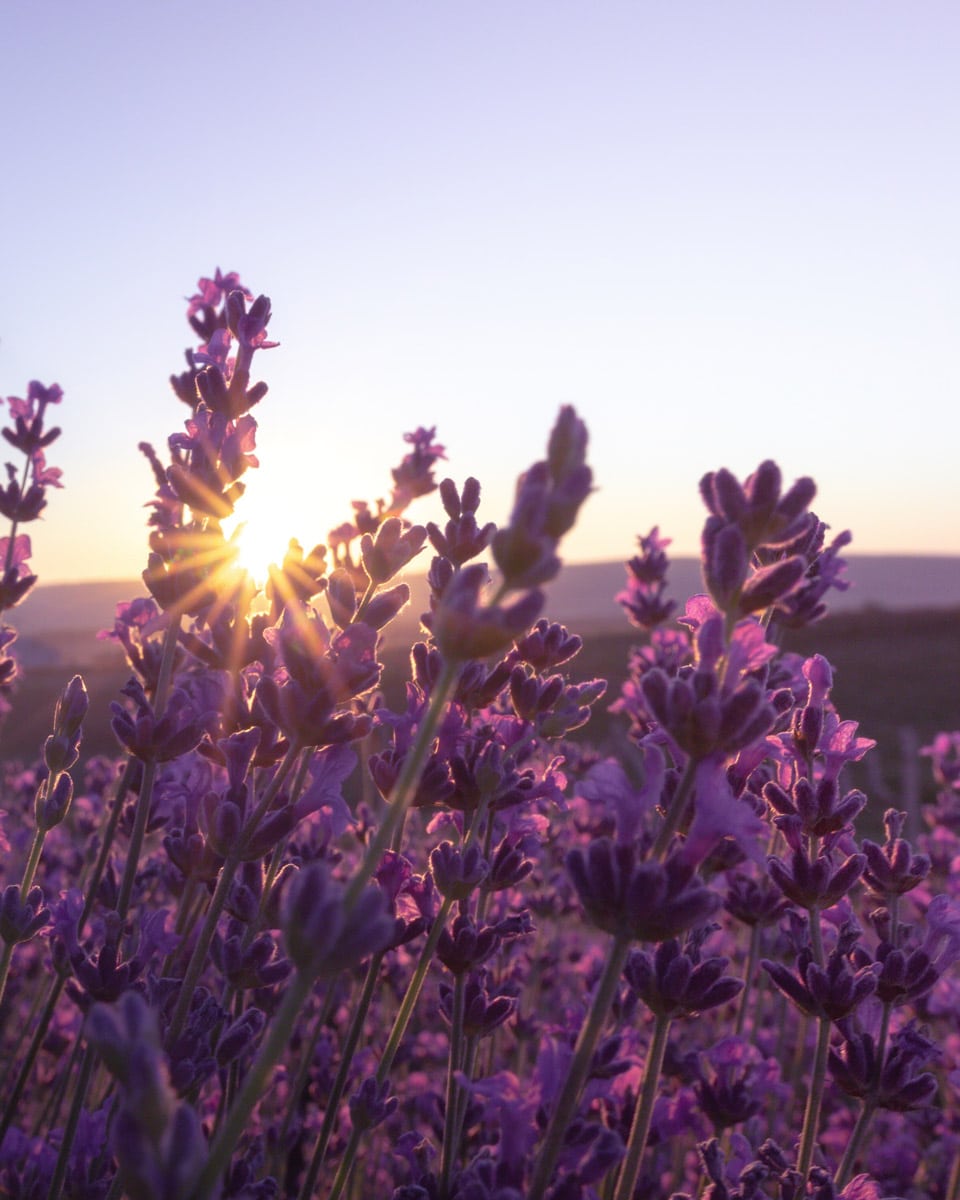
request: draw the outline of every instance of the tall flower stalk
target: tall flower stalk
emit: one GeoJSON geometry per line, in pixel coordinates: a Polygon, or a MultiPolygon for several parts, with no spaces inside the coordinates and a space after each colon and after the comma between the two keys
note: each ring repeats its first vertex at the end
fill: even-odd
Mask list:
{"type": "MultiPolygon", "coordinates": [[[[144,596],[118,605],[109,638],[123,649],[131,676],[110,711],[122,761],[79,760],[87,694],[79,677],[65,687],[37,765],[4,768],[0,838],[0,1039],[8,1070],[0,1132],[0,1193],[15,1195],[261,1200],[382,1194],[394,1200],[506,1200],[666,1194],[842,1200],[923,1190],[933,1200],[954,1200],[955,1083],[944,1060],[960,949],[960,891],[949,869],[960,853],[960,734],[940,733],[928,747],[938,797],[924,809],[931,831],[910,842],[905,813],[887,811],[883,844],[854,836],[868,797],[840,782],[873,746],[834,708],[830,664],[782,651],[792,632],[822,617],[829,590],[843,587],[845,532],[828,544],[806,477],[787,487],[771,461],[742,482],[724,469],[704,476],[703,593],[681,604],[668,597],[669,543],[656,526],[640,540],[619,599],[640,637],[614,710],[626,728],[601,747],[570,735],[586,726],[607,685],[578,674],[582,639],[543,616],[564,538],[593,488],[586,425],[571,407],[561,408],[542,457],[521,475],[504,525],[480,520],[481,484],[432,477],[444,453],[432,427],[415,429],[381,499],[353,502],[353,516],[307,551],[292,541],[261,592],[237,565],[237,539],[224,533],[257,463],[255,410],[267,394],[252,372],[268,341],[271,303],[218,270],[188,302],[197,343],[171,384],[186,413],[162,452],[142,446],[154,478],[144,596]],[[382,651],[413,592],[402,576],[424,554],[429,597],[411,648],[404,696],[391,691],[382,651]],[[437,503],[443,514],[418,526],[407,515],[415,503],[437,503]],[[901,1162],[923,1162],[923,1179],[910,1179],[901,1162]]],[[[43,456],[58,432],[45,426],[60,389],[31,384],[3,436],[24,458],[8,465],[0,506],[11,532],[0,543],[0,612],[13,608],[33,586],[25,527],[60,480],[43,456]]],[[[0,629],[0,701],[16,679],[11,629],[0,629]]]]}

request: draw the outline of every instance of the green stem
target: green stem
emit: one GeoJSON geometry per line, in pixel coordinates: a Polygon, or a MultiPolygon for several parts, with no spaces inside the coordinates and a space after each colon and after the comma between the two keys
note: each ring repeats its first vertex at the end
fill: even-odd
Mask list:
{"type": "Polygon", "coordinates": [[[620,977],[630,951],[630,939],[622,935],[615,937],[611,951],[595,991],[589,1011],[579,1034],[567,1075],[553,1111],[535,1166],[533,1176],[526,1200],[541,1200],[549,1183],[566,1134],[577,1107],[581,1091],[589,1073],[591,1062],[619,983],[620,977]]]}
{"type": "MultiPolygon", "coordinates": [[[[23,1061],[11,1094],[6,1104],[0,1126],[0,1144],[9,1129],[45,1038],[63,988],[70,971],[66,967],[51,981],[50,989],[39,1024],[34,1032],[27,1054],[23,1061]]],[[[89,881],[84,906],[78,925],[81,930],[92,912],[98,888],[104,872],[133,767],[133,759],[128,759],[125,771],[119,783],[116,796],[93,875],[89,881]]]]}
{"type": "Polygon", "coordinates": [[[945,1195],[945,1200],[960,1200],[960,1150],[958,1150],[954,1159],[945,1195]]]}
{"type": "Polygon", "coordinates": [[[459,1096],[456,1074],[463,1064],[465,995],[466,987],[466,975],[462,973],[455,976],[451,1017],[445,1099],[445,1115],[443,1139],[441,1154],[441,1179],[440,1192],[442,1200],[448,1200],[454,1163],[458,1148],[459,1136],[459,1124],[456,1119],[459,1096]]]}
{"type": "Polygon", "coordinates": [[[129,909],[138,868],[140,855],[148,821],[156,772],[156,760],[149,760],[143,764],[140,790],[136,805],[133,829],[116,909],[121,918],[125,918],[129,909]]]}
{"type": "MultiPolygon", "coordinates": [[[[41,857],[45,834],[44,830],[37,828],[34,832],[28,857],[24,870],[20,886],[20,900],[24,902],[31,888],[34,876],[41,857]]],[[[5,943],[0,962],[0,1003],[2,1003],[14,949],[18,942],[5,943]]]]}
{"type": "Polygon", "coordinates": [[[429,933],[410,983],[404,995],[377,1070],[376,1079],[381,1085],[387,1078],[426,978],[435,950],[445,926],[454,901],[446,897],[442,903],[429,933]]]}
{"type": "Polygon", "coordinates": [[[864,1102],[848,1142],[842,1159],[834,1178],[835,1189],[839,1192],[845,1187],[851,1177],[862,1142],[876,1107],[874,1102],[868,1099],[864,1102]]]}
{"type": "Polygon", "coordinates": [[[37,827],[34,832],[30,850],[20,886],[20,892],[21,900],[25,900],[31,888],[42,853],[45,831],[37,827]]]}
{"type": "MultiPolygon", "coordinates": [[[[116,910],[121,918],[125,918],[129,909],[148,821],[157,766],[154,758],[144,763],[127,858],[118,898],[116,910]]],[[[162,717],[173,673],[181,619],[179,615],[171,615],[170,622],[165,633],[157,685],[153,700],[154,713],[158,720],[162,717]]]]}
{"type": "MultiPolygon", "coordinates": [[[[453,1129],[452,1134],[454,1146],[459,1147],[470,1098],[469,1090],[461,1088],[458,1092],[453,1117],[453,1129]]],[[[476,1035],[466,1038],[463,1056],[463,1073],[471,1082],[475,1077],[480,1046],[480,1038],[476,1035]]],[[[451,1120],[450,1116],[445,1116],[445,1126],[451,1120]]]]}
{"type": "Polygon", "coordinates": [[[223,864],[214,893],[210,901],[203,927],[197,940],[181,985],[167,1036],[168,1044],[172,1045],[180,1036],[188,1016],[194,992],[208,960],[209,951],[215,935],[219,919],[225,907],[239,863],[237,858],[228,858],[223,864]]]}
{"type": "Polygon", "coordinates": [[[819,909],[815,906],[808,909],[809,919],[809,928],[811,945],[814,961],[820,968],[824,967],[825,959],[821,928],[819,918],[819,909]]]}
{"type": "Polygon", "coordinates": [[[761,933],[761,928],[760,924],[754,924],[751,928],[750,944],[744,977],[744,987],[740,997],[735,1032],[736,1036],[740,1036],[744,1029],[749,999],[752,993],[760,947],[761,933]]]}
{"type": "Polygon", "coordinates": [[[87,1045],[66,1126],[64,1130],[54,1173],[47,1196],[47,1200],[59,1200],[68,1168],[70,1152],[90,1081],[96,1061],[96,1054],[92,1047],[87,1045]]]}
{"type": "MultiPolygon", "coordinates": [[[[335,1129],[341,1099],[345,1089],[354,1053],[363,1029],[372,999],[384,953],[379,951],[371,959],[345,1042],[342,1048],[339,1067],[327,1100],[322,1124],[305,1178],[299,1193],[299,1200],[309,1200],[313,1194],[319,1172],[323,1164],[330,1139],[335,1129]]],[[[292,1096],[289,1111],[294,1109],[302,1085],[299,1076],[292,1096]]],[[[280,1143],[284,1139],[281,1132],[280,1143]]]]}
{"type": "Polygon", "coordinates": [[[15,942],[5,943],[0,961],[0,1002],[2,1002],[14,950],[16,943],[15,942]]]}
{"type": "Polygon", "coordinates": [[[820,1017],[818,1022],[817,1045],[804,1118],[797,1169],[802,1179],[806,1181],[812,1163],[819,1126],[821,1105],[826,1083],[827,1064],[831,1027],[830,1018],[820,1017]]]}
{"type": "Polygon", "coordinates": [[[339,1200],[349,1179],[360,1144],[361,1134],[358,1129],[354,1128],[342,1157],[332,1185],[328,1200],[339,1200]]]}
{"type": "Polygon", "coordinates": [[[458,676],[457,664],[445,663],[430,699],[430,703],[413,745],[406,755],[400,774],[391,796],[391,801],[382,823],[368,846],[363,862],[353,876],[345,895],[345,905],[348,910],[356,904],[364,888],[378,866],[385,851],[390,847],[396,827],[402,822],[415,795],[417,786],[450,692],[458,676]]]}
{"type": "Polygon", "coordinates": [[[648,1137],[671,1024],[671,1017],[658,1015],[644,1070],[644,1079],[636,1107],[627,1145],[626,1154],[621,1167],[614,1200],[630,1200],[634,1194],[642,1160],[648,1137]]]}
{"type": "MultiPolygon", "coordinates": [[[[376,1073],[376,1082],[381,1085],[387,1078],[424,984],[436,946],[444,929],[454,902],[451,898],[445,898],[432,925],[415,970],[399,1008],[376,1073]]],[[[352,1132],[338,1169],[328,1200],[337,1200],[349,1177],[362,1137],[362,1132],[355,1128],[352,1132]]],[[[306,1200],[305,1192],[301,1192],[301,1200],[306,1200]]]]}
{"type": "Polygon", "coordinates": [[[651,857],[657,860],[663,860],[675,835],[682,824],[693,788],[696,766],[696,762],[691,758],[687,762],[683,775],[672,800],[651,852],[651,857]]]}
{"type": "Polygon", "coordinates": [[[313,987],[314,978],[297,972],[285,991],[283,999],[256,1058],[249,1068],[239,1092],[211,1146],[207,1161],[193,1188],[185,1192],[185,1200],[203,1200],[211,1194],[220,1178],[227,1168],[235,1146],[244,1132],[251,1113],[265,1088],[269,1077],[279,1061],[288,1043],[291,1031],[313,987]]]}
{"type": "MultiPolygon", "coordinates": [[[[209,950],[241,859],[235,855],[224,860],[213,896],[210,901],[206,916],[188,965],[171,1021],[168,1037],[170,1045],[179,1037],[187,1018],[195,989],[207,961],[209,950]]],[[[257,809],[246,828],[254,830],[259,820],[279,791],[284,778],[288,774],[299,751],[297,745],[291,744],[269,784],[257,809]]]]}

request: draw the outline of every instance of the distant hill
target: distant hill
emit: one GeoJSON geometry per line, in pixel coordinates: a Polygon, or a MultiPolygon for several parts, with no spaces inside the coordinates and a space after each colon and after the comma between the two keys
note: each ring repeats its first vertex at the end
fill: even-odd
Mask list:
{"type": "MultiPolygon", "coordinates": [[[[98,631],[112,626],[116,603],[146,594],[139,579],[39,585],[7,619],[18,631],[17,654],[24,665],[54,665],[61,662],[77,668],[116,662],[119,651],[112,643],[95,639],[98,631]]],[[[833,613],[867,609],[890,611],[960,609],[960,557],[850,556],[847,574],[853,585],[845,592],[831,592],[828,602],[833,613]]],[[[581,633],[620,632],[629,627],[614,596],[625,587],[625,569],[621,562],[567,565],[548,587],[547,615],[581,633]]],[[[669,594],[681,601],[703,589],[698,559],[678,558],[671,562],[669,594]]],[[[397,637],[414,634],[419,616],[427,607],[427,588],[422,574],[408,579],[414,593],[396,628],[397,637]]]]}
{"type": "MultiPolygon", "coordinates": [[[[785,648],[802,654],[823,653],[835,668],[834,698],[842,715],[862,721],[861,732],[882,744],[853,783],[868,790],[882,808],[894,803],[904,806],[897,789],[916,768],[915,747],[926,743],[938,730],[960,728],[960,695],[955,684],[960,671],[960,559],[852,559],[850,574],[857,587],[834,596],[836,615],[785,640],[785,648]]],[[[0,753],[5,758],[32,762],[49,731],[56,698],[72,673],[81,672],[90,694],[90,711],[84,727],[83,756],[118,753],[110,725],[110,706],[130,674],[121,651],[113,642],[96,640],[96,631],[111,626],[116,602],[144,594],[137,580],[40,586],[8,617],[21,632],[14,647],[24,670],[15,692],[13,714],[0,728],[0,753]]],[[[622,564],[568,565],[550,588],[547,614],[586,636],[584,649],[574,663],[574,678],[604,677],[610,681],[608,699],[615,699],[625,678],[630,650],[639,637],[612,598],[625,584],[622,564]]],[[[427,599],[423,577],[413,579],[414,600],[385,638],[383,689],[391,706],[402,705],[409,647],[427,599]]],[[[670,592],[679,599],[701,589],[697,562],[681,558],[672,567],[670,592]]],[[[599,742],[622,725],[599,706],[588,735],[599,742]]]]}

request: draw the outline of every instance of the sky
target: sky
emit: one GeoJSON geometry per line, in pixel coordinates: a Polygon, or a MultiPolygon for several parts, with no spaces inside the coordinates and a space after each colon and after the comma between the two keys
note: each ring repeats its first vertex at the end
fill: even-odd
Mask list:
{"type": "MultiPolygon", "coordinates": [[[[484,520],[507,520],[516,476],[540,456],[560,404],[572,404],[588,424],[596,487],[563,551],[571,562],[629,558],[637,536],[657,524],[679,554],[696,554],[704,512],[696,487],[703,473],[725,465],[742,477],[773,457],[788,481],[811,474],[820,486],[814,508],[835,532],[851,528],[855,553],[960,554],[960,485],[957,481],[960,285],[960,9],[952,2],[663,3],[550,0],[296,0],[134,4],[126,0],[3,0],[0,95],[4,120],[0,173],[0,396],[22,396],[30,378],[63,386],[62,437],[47,454],[66,484],[30,528],[41,581],[135,578],[146,563],[146,508],[154,483],[137,443],[162,446],[188,415],[167,384],[194,338],[185,322],[186,297],[218,266],[272,299],[271,335],[282,344],[254,361],[271,392],[256,410],[260,462],[239,515],[268,528],[278,556],[291,535],[311,545],[352,514],[350,501],[387,495],[406,431],[433,424],[449,455],[441,474],[481,479],[484,520]]],[[[437,497],[415,504],[414,520],[441,519],[437,497]]]]}

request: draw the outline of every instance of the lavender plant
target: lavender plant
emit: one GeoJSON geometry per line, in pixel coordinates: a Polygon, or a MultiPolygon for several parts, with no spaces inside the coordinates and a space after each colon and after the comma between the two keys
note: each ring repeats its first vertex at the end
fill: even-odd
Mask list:
{"type": "MultiPolygon", "coordinates": [[[[830,589],[843,587],[845,532],[827,546],[809,478],[786,488],[771,461],[742,483],[724,469],[704,477],[703,593],[680,607],[668,596],[669,542],[656,528],[640,539],[619,598],[641,640],[614,708],[625,730],[614,750],[578,738],[607,687],[576,672],[581,639],[544,615],[562,541],[593,488],[586,427],[573,408],[561,408],[543,456],[522,475],[505,525],[480,519],[481,484],[433,478],[444,451],[431,427],[411,432],[387,499],[353,502],[353,517],[307,553],[294,541],[262,589],[238,566],[236,541],[223,531],[256,464],[254,410],[268,392],[253,376],[254,355],[269,348],[270,302],[218,270],[189,301],[188,321],[200,341],[171,385],[189,414],[162,454],[142,446],[155,478],[143,596],[119,603],[109,636],[124,653],[131,677],[111,708],[117,760],[78,764],[88,697],[79,677],[65,685],[37,766],[4,765],[0,929],[0,1188],[6,1197],[180,1200],[390,1196],[395,1200],[956,1199],[960,1194],[960,1111],[956,1102],[958,1029],[960,734],[941,733],[927,749],[939,791],[926,834],[909,842],[903,812],[887,811],[882,843],[855,835],[869,798],[842,779],[873,746],[833,705],[831,664],[781,651],[781,634],[822,617],[830,589]],[[429,610],[421,615],[403,704],[389,707],[380,691],[383,646],[411,591],[400,576],[429,549],[429,610]],[[421,526],[408,513],[437,495],[443,510],[421,526]]],[[[33,383],[3,435],[26,458],[0,495],[8,520],[0,608],[20,602],[34,582],[22,523],[38,515],[59,473],[45,465],[45,411],[61,394],[33,383]]],[[[2,628],[0,688],[13,684],[12,630],[2,628]]]]}

